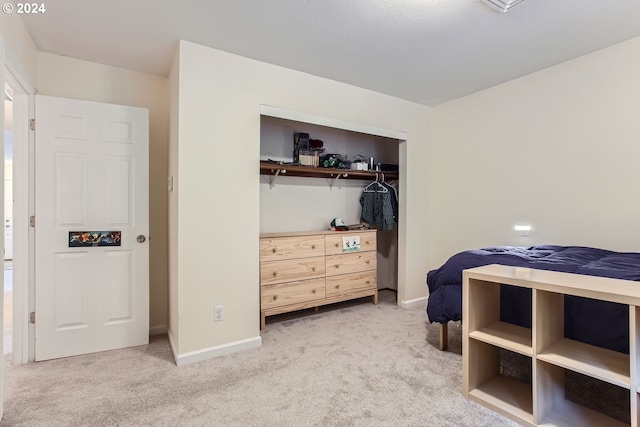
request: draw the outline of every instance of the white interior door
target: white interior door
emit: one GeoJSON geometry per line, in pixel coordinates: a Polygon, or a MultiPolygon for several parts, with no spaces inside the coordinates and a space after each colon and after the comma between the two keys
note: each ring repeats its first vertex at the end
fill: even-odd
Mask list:
{"type": "Polygon", "coordinates": [[[36,361],[126,347],[147,344],[149,327],[148,194],[148,110],[139,108],[41,96],[36,96],[35,188],[35,305],[36,309],[35,338],[35,357],[36,361]],[[121,233],[119,246],[105,246],[117,241],[117,232],[121,233]],[[100,238],[98,232],[103,232],[106,237],[100,238]]]}

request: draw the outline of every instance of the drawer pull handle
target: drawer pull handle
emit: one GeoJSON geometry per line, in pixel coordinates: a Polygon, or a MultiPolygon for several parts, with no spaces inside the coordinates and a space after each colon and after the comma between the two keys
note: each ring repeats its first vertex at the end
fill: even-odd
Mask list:
{"type": "Polygon", "coordinates": [[[366,284],[370,284],[370,280],[368,280],[367,279],[366,284]]]}
{"type": "Polygon", "coordinates": [[[315,272],[316,271],[316,267],[314,267],[316,266],[312,267],[312,271],[315,272]]]}
{"type": "Polygon", "coordinates": [[[335,286],[336,289],[339,289],[340,287],[339,283],[338,285],[335,286]]]}
{"type": "Polygon", "coordinates": [[[312,249],[316,249],[316,245],[312,245],[312,249]]]}
{"type": "Polygon", "coordinates": [[[275,294],[273,297],[273,300],[277,300],[278,298],[277,294],[276,296],[275,294]]]}
{"type": "Polygon", "coordinates": [[[312,291],[313,294],[316,294],[316,290],[314,288],[312,291]]]}
{"type": "Polygon", "coordinates": [[[273,274],[274,277],[276,277],[278,273],[276,272],[278,271],[274,271],[273,274]]]}
{"type": "Polygon", "coordinates": [[[276,253],[277,252],[277,248],[275,246],[272,250],[273,253],[276,253]]]}
{"type": "Polygon", "coordinates": [[[339,269],[339,265],[335,265],[335,268],[338,269],[339,269]]]}
{"type": "Polygon", "coordinates": [[[335,243],[335,247],[339,247],[339,243],[335,243]]]}
{"type": "Polygon", "coordinates": [[[367,259],[366,264],[370,264],[370,260],[368,260],[367,259]]]}

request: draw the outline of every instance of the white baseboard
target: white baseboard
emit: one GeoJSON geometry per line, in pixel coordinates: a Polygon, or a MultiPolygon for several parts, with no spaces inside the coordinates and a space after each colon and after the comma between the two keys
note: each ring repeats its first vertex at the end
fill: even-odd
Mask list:
{"type": "Polygon", "coordinates": [[[154,326],[150,327],[149,332],[149,336],[162,335],[167,333],[167,326],[165,325],[156,325],[158,326],[154,326]]]}
{"type": "Polygon", "coordinates": [[[169,339],[176,363],[177,366],[184,366],[189,364],[222,356],[236,352],[255,348],[261,346],[262,342],[262,338],[259,336],[204,349],[177,355],[171,338],[171,334],[169,332],[169,339]]]}
{"type": "Polygon", "coordinates": [[[427,298],[427,296],[415,299],[406,301],[401,301],[397,304],[402,308],[407,309],[422,306],[426,308],[427,298]]]}

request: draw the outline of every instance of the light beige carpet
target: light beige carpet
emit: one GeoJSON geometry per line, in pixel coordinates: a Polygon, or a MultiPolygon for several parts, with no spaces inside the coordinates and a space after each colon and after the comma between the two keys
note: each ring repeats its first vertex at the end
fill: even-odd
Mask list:
{"type": "Polygon", "coordinates": [[[402,309],[395,305],[395,294],[385,291],[376,307],[369,299],[323,308],[316,314],[309,310],[302,314],[268,318],[266,331],[262,332],[263,345],[259,348],[182,367],[175,366],[166,336],[152,337],[150,345],[20,366],[5,365],[5,416],[0,426],[433,426],[516,426],[513,422],[479,405],[465,399],[461,394],[461,369],[460,328],[450,324],[450,352],[438,351],[438,327],[428,323],[424,308],[402,309]]]}

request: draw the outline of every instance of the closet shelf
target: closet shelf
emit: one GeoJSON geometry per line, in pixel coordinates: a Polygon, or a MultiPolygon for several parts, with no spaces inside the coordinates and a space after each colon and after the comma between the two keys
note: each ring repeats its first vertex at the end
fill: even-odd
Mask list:
{"type": "Polygon", "coordinates": [[[398,171],[368,171],[330,168],[308,166],[292,165],[283,165],[275,163],[265,162],[260,162],[260,175],[270,175],[274,176],[279,175],[316,178],[335,178],[340,176],[340,179],[349,179],[370,180],[375,179],[377,173],[383,173],[386,181],[398,179],[398,171]]]}

